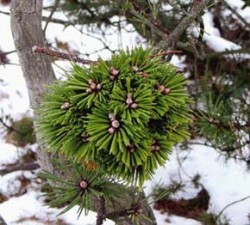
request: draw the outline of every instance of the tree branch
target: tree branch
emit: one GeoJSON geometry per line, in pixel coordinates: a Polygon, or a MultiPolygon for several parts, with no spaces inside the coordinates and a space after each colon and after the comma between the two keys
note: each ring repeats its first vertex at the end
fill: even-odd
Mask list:
{"type": "Polygon", "coordinates": [[[39,164],[37,162],[34,162],[30,163],[26,163],[18,164],[13,166],[9,166],[4,169],[0,170],[0,175],[2,176],[7,174],[10,173],[21,170],[34,170],[40,168],[39,164]]]}
{"type": "Polygon", "coordinates": [[[44,26],[43,33],[45,37],[46,30],[48,26],[48,25],[51,20],[53,16],[53,15],[58,7],[59,5],[60,0],[55,0],[55,2],[53,6],[50,14],[46,21],[45,28],[44,26]]]}
{"type": "Polygon", "coordinates": [[[247,27],[250,28],[250,24],[237,12],[237,10],[232,7],[225,1],[223,1],[223,2],[230,11],[237,16],[240,21],[247,27]]]}
{"type": "Polygon", "coordinates": [[[176,44],[178,41],[180,37],[186,30],[190,24],[192,24],[195,19],[199,17],[206,7],[209,2],[209,0],[204,0],[200,3],[195,4],[196,1],[194,1],[193,7],[191,10],[190,14],[189,14],[185,17],[182,20],[179,24],[170,34],[171,35],[166,35],[165,39],[164,39],[157,44],[156,49],[166,49],[173,48],[176,44]]]}
{"type": "Polygon", "coordinates": [[[32,52],[40,53],[54,57],[64,59],[71,61],[80,63],[85,64],[92,64],[97,62],[95,61],[94,61],[83,59],[79,57],[76,55],[74,55],[66,53],[56,51],[49,49],[48,49],[44,47],[33,46],[32,50],[34,51],[32,52]]]}

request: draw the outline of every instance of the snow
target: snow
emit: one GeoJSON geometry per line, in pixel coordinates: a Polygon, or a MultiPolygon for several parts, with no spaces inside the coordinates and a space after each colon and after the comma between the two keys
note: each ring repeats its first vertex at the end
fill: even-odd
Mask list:
{"type": "MultiPolygon", "coordinates": [[[[93,225],[96,218],[95,219],[96,214],[91,211],[87,217],[82,214],[77,220],[77,207],[75,207],[71,210],[61,216],[57,216],[60,211],[61,210],[49,208],[42,203],[40,194],[42,193],[31,191],[26,194],[19,197],[13,197],[4,203],[0,204],[0,212],[3,217],[8,225],[12,225],[23,224],[28,225],[45,224],[45,221],[54,221],[56,217],[58,219],[63,219],[67,224],[72,225],[93,225]],[[18,220],[22,218],[28,218],[30,217],[35,217],[39,221],[28,221],[17,223],[18,220]]],[[[108,220],[103,225],[113,225],[114,223],[108,220]]]]}
{"type": "MultiPolygon", "coordinates": [[[[185,187],[183,191],[179,191],[172,197],[175,199],[192,199],[200,190],[200,188],[196,188],[191,184],[190,179],[197,174],[201,175],[200,183],[208,190],[210,197],[209,211],[216,214],[220,213],[228,204],[250,196],[250,176],[244,164],[240,162],[232,160],[225,161],[216,150],[202,145],[193,145],[191,150],[187,151],[183,151],[179,149],[175,149],[169,160],[164,167],[158,168],[152,180],[145,183],[145,190],[148,195],[155,185],[160,183],[164,185],[168,185],[175,181],[184,183],[185,187]],[[181,167],[179,163],[180,158],[182,162],[181,167]]],[[[24,221],[26,225],[33,225],[44,224],[45,220],[55,220],[56,216],[60,211],[59,209],[52,209],[45,205],[41,196],[42,193],[37,190],[37,186],[34,185],[27,188],[27,193],[17,197],[12,197],[0,204],[0,214],[6,221],[8,225],[24,224],[23,222],[17,223],[18,219],[28,217],[36,217],[40,221],[24,221]]],[[[5,83],[1,84],[0,96],[7,96],[4,98],[0,98],[1,109],[15,119],[21,118],[24,114],[32,115],[32,111],[29,107],[29,103],[27,90],[20,67],[11,65],[9,66],[0,66],[0,79],[5,83]]],[[[63,26],[50,24],[46,34],[51,42],[57,37],[66,42],[70,42],[71,47],[78,50],[83,53],[88,53],[103,48],[102,43],[87,35],[78,33],[74,28],[64,28],[63,26]]],[[[205,27],[204,39],[211,48],[219,52],[224,50],[237,49],[242,47],[221,37],[218,29],[214,28],[211,14],[207,11],[203,16],[205,27]]],[[[230,206],[223,213],[230,221],[234,225],[238,225],[249,224],[248,215],[250,211],[250,199],[246,199],[230,206]]],[[[33,179],[35,175],[28,172],[16,172],[0,177],[0,193],[6,197],[14,195],[20,189],[21,184],[18,178],[22,175],[33,179]]],[[[14,163],[20,158],[21,152],[25,152],[10,144],[5,143],[3,137],[0,141],[0,170],[4,165],[14,163]]],[[[193,220],[171,215],[162,214],[158,211],[154,211],[158,225],[200,225],[201,223],[193,220]]],[[[94,224],[96,214],[92,211],[88,216],[82,215],[77,221],[77,206],[73,209],[59,217],[69,224],[76,225],[90,225],[94,224]]],[[[10,51],[15,48],[11,40],[11,34],[8,16],[0,15],[0,27],[3,35],[1,35],[1,48],[5,51],[10,51]]],[[[117,49],[119,43],[122,48],[128,46],[131,42],[135,43],[136,37],[134,35],[122,33],[116,33],[105,41],[113,49],[117,49]],[[122,37],[119,42],[114,40],[118,40],[122,37]]],[[[226,1],[238,9],[242,16],[250,21],[250,14],[249,9],[241,10],[242,1],[236,1],[228,0],[226,1]]],[[[59,61],[54,66],[58,78],[62,78],[63,71],[60,67],[67,70],[70,66],[69,62],[59,61]]],[[[182,69],[186,66],[183,63],[185,57],[181,57],[173,56],[172,63],[182,69]]],[[[111,52],[105,51],[91,56],[94,61],[100,56],[105,58],[109,56],[111,52]]],[[[17,54],[11,54],[11,62],[18,63],[17,54]]],[[[103,224],[108,225],[113,225],[113,222],[108,220],[103,224]]],[[[242,57],[249,58],[245,53],[242,57]]],[[[0,9],[7,11],[6,7],[0,9]]]]}

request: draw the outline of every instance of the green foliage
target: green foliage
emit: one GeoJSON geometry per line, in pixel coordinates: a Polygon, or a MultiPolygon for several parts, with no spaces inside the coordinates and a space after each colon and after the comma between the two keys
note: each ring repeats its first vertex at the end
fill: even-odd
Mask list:
{"type": "Polygon", "coordinates": [[[53,183],[53,187],[48,186],[42,190],[46,192],[45,195],[51,207],[61,207],[67,205],[60,213],[60,215],[66,212],[72,208],[77,205],[79,206],[78,211],[78,216],[80,216],[83,211],[87,214],[89,210],[94,208],[94,200],[102,197],[108,202],[112,202],[111,198],[115,196],[119,196],[118,189],[114,184],[115,180],[102,171],[100,170],[90,170],[80,164],[74,164],[65,165],[59,169],[62,171],[71,171],[71,175],[69,180],[65,181],[60,177],[56,175],[46,172],[41,172],[39,175],[40,177],[48,180],[53,183]]]}
{"type": "Polygon", "coordinates": [[[167,159],[173,145],[189,137],[187,127],[191,120],[188,106],[189,100],[184,88],[185,80],[182,74],[178,73],[172,65],[162,62],[159,57],[153,57],[151,49],[145,50],[138,48],[131,51],[122,51],[107,61],[100,60],[97,64],[84,68],[73,64],[73,69],[69,73],[67,81],[61,81],[49,87],[48,93],[43,99],[43,103],[39,111],[40,117],[38,124],[44,141],[48,146],[49,151],[62,154],[78,163],[83,162],[83,164],[93,163],[95,167],[109,174],[114,175],[125,180],[131,184],[142,186],[144,180],[149,179],[159,164],[163,165],[167,159]]]}

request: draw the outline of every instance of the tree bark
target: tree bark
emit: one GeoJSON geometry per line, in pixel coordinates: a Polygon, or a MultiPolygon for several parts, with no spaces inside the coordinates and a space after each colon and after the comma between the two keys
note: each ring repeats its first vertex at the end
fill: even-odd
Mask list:
{"type": "MultiPolygon", "coordinates": [[[[23,1],[17,0],[11,0],[11,23],[12,35],[26,83],[28,90],[30,102],[33,109],[36,109],[39,104],[41,100],[41,95],[44,93],[46,85],[56,80],[52,67],[47,56],[35,54],[32,50],[33,45],[44,46],[44,42],[41,24],[41,20],[42,0],[27,0],[23,1]]],[[[53,171],[52,165],[49,161],[49,155],[44,152],[42,148],[39,148],[37,152],[38,159],[39,163],[43,170],[49,171],[53,171]]]]}
{"type": "MultiPolygon", "coordinates": [[[[45,90],[46,86],[56,80],[51,64],[47,56],[35,53],[31,50],[33,46],[44,46],[43,34],[41,25],[42,17],[41,13],[42,11],[42,0],[11,0],[11,26],[13,38],[23,73],[28,89],[31,106],[34,110],[38,107],[41,101],[41,97],[45,90]]],[[[50,162],[50,155],[42,148],[40,148],[37,153],[38,157],[38,162],[42,169],[53,173],[55,170],[50,162]]],[[[146,225],[151,225],[156,224],[152,210],[147,203],[142,209],[143,213],[144,214],[149,217],[150,221],[143,219],[141,224],[146,225]]],[[[124,201],[129,206],[134,200],[132,196],[133,191],[128,188],[126,193],[124,193],[125,198],[120,199],[116,206],[124,205],[124,201]]],[[[115,221],[117,225],[133,225],[131,219],[126,217],[122,219],[116,216],[112,218],[115,221]]],[[[141,198],[145,200],[144,193],[141,198]]],[[[108,214],[111,209],[107,209],[108,214]]],[[[36,134],[38,138],[39,141],[39,134],[36,134]]]]}

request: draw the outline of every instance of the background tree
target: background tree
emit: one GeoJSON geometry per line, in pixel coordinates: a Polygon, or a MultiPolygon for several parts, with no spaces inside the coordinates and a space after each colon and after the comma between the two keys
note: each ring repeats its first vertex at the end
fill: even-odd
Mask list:
{"type": "MultiPolygon", "coordinates": [[[[13,1],[12,27],[14,39],[29,90],[32,106],[36,107],[44,90],[44,85],[54,81],[53,71],[47,57],[33,53],[31,50],[34,45],[44,46],[41,20],[45,20],[47,24],[51,22],[58,23],[68,26],[74,26],[78,24],[88,26],[92,32],[100,30],[104,27],[114,27],[119,30],[123,29],[121,21],[124,20],[128,23],[133,25],[134,29],[149,43],[153,45],[156,50],[167,51],[180,50],[185,57],[185,70],[189,72],[189,78],[188,89],[194,100],[193,109],[195,122],[190,128],[193,140],[186,142],[184,146],[194,143],[195,138],[203,136],[206,140],[203,144],[215,147],[221,151],[226,157],[231,157],[249,163],[249,131],[250,127],[249,120],[250,116],[249,105],[249,59],[245,53],[249,53],[249,22],[235,11],[226,1],[220,1],[215,4],[208,1],[192,1],[184,3],[177,1],[158,1],[154,3],[149,1],[68,1],[56,1],[50,8],[51,13],[49,17],[41,17],[42,1],[34,1],[30,4],[13,1]],[[222,36],[228,40],[232,40],[240,47],[233,50],[227,50],[220,52],[216,52],[211,47],[203,32],[204,25],[201,16],[205,9],[211,13],[213,21],[222,36]],[[63,11],[69,20],[61,20],[53,18],[54,11],[63,11]],[[199,30],[198,35],[188,29],[192,26],[199,30]],[[119,22],[111,22],[114,15],[120,18],[119,22]],[[229,15],[221,15],[224,9],[231,11],[229,15]],[[171,6],[170,10],[166,9],[165,5],[171,6]]],[[[50,156],[41,149],[38,154],[42,168],[53,172],[53,168],[49,160],[50,156]]],[[[244,7],[250,7],[246,0],[244,7]]],[[[168,53],[167,61],[172,57],[168,53]]],[[[110,50],[108,46],[103,46],[110,50]]]]}

